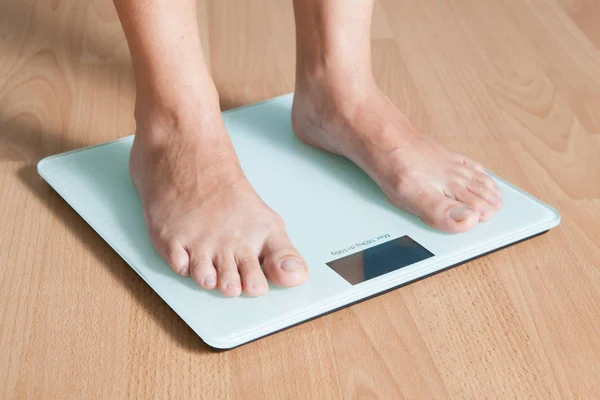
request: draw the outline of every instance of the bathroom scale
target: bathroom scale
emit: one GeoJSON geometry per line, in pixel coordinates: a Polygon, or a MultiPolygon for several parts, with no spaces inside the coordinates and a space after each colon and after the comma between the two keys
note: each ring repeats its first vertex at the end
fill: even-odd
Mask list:
{"type": "Polygon", "coordinates": [[[371,179],[349,160],[308,146],[295,137],[290,122],[293,93],[260,103],[224,112],[223,117],[244,172],[262,199],[284,219],[290,239],[306,260],[310,272],[308,280],[296,288],[282,288],[272,285],[265,296],[228,298],[218,292],[201,289],[190,279],[176,275],[152,248],[146,229],[139,197],[128,172],[128,159],[134,136],[45,158],[38,163],[38,171],[51,186],[191,328],[206,344],[217,349],[230,349],[359,302],[547,231],[560,223],[559,212],[491,173],[503,192],[504,206],[493,219],[461,234],[442,233],[426,226],[417,218],[394,207],[371,179]]]}

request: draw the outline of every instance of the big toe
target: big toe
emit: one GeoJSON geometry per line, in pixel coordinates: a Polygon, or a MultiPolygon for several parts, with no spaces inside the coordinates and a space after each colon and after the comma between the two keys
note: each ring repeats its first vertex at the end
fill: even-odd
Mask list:
{"type": "Polygon", "coordinates": [[[438,192],[423,193],[412,201],[411,208],[418,217],[426,224],[436,229],[446,232],[455,233],[464,232],[469,230],[476,226],[480,219],[480,213],[469,205],[450,198],[443,194],[438,192]]]}
{"type": "Polygon", "coordinates": [[[293,245],[285,232],[279,232],[272,235],[265,243],[263,251],[263,268],[268,280],[277,285],[287,287],[291,287],[299,285],[307,279],[308,275],[308,269],[303,259],[293,245]]]}

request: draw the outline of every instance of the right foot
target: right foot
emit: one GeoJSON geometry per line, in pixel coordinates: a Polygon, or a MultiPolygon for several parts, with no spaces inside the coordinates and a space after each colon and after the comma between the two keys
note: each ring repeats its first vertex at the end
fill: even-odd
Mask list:
{"type": "Polygon", "coordinates": [[[371,80],[359,90],[348,90],[347,79],[339,79],[346,75],[343,71],[322,77],[308,78],[301,75],[297,85],[292,113],[292,122],[296,135],[309,145],[349,158],[365,171],[380,187],[391,202],[399,208],[416,215],[429,226],[445,232],[463,232],[473,228],[481,221],[488,221],[502,206],[501,191],[480,164],[421,134],[383,94],[371,80]]]}
{"type": "MultiPolygon", "coordinates": [[[[288,238],[282,218],[262,201],[245,178],[224,127],[217,104],[196,118],[187,118],[152,107],[136,107],[137,130],[130,156],[130,174],[140,195],[149,236],[155,249],[176,273],[191,277],[202,289],[217,289],[226,296],[239,296],[242,291],[250,296],[260,296],[268,291],[267,279],[277,285],[290,287],[298,285],[306,280],[308,273],[305,262],[288,238]]],[[[197,111],[203,107],[191,108],[186,105],[185,109],[197,111]]]]}

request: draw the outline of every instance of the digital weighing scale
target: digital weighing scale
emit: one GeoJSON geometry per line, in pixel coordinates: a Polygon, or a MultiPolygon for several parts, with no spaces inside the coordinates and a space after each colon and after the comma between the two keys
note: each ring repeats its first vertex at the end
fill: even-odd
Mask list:
{"type": "Polygon", "coordinates": [[[504,208],[492,219],[463,234],[446,234],[427,227],[417,218],[394,207],[371,179],[347,159],[312,148],[298,140],[293,133],[290,120],[293,93],[264,102],[225,112],[223,117],[244,171],[252,185],[266,203],[283,217],[291,240],[304,257],[310,270],[309,278],[303,285],[288,289],[271,286],[267,295],[256,298],[246,297],[228,298],[215,291],[207,291],[197,287],[191,279],[176,275],[152,248],[146,230],[139,197],[128,173],[128,161],[133,136],[111,142],[44,158],[38,165],[38,172],[66,201],[158,294],[210,347],[221,349],[230,349],[390,290],[547,231],[561,222],[557,211],[492,174],[503,192],[504,208]]]}

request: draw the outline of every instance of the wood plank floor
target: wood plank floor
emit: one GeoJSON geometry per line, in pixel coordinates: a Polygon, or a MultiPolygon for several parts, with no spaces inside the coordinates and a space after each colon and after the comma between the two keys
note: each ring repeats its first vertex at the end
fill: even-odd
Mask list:
{"type": "MultiPolygon", "coordinates": [[[[600,398],[600,24],[600,3],[595,0],[380,0],[376,5],[373,24],[374,71],[381,88],[424,131],[485,164],[490,169],[560,210],[562,226],[546,235],[230,352],[212,353],[164,303],[36,173],[35,163],[45,156],[122,137],[133,133],[134,84],[126,42],[110,0],[0,0],[0,398],[383,398],[600,398]]],[[[294,90],[294,38],[291,1],[201,0],[198,19],[210,65],[225,109],[262,100],[294,90]]]]}

